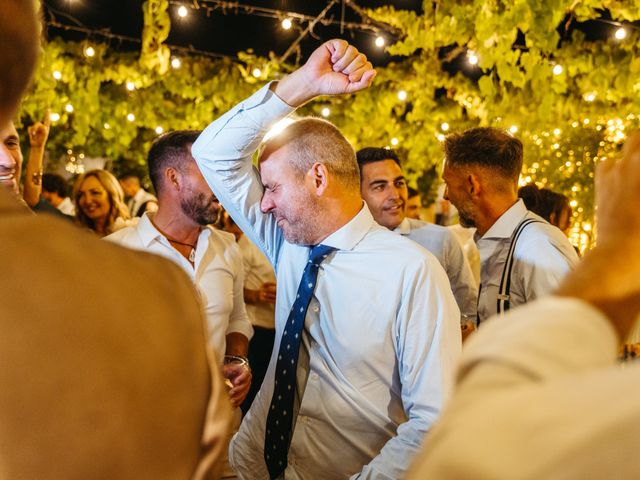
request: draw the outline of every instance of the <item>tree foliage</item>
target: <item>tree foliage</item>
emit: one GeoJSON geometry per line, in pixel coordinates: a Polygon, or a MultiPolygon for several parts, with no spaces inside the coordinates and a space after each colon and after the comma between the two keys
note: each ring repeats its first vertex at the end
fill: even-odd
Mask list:
{"type": "MultiPolygon", "coordinates": [[[[442,161],[441,135],[479,125],[511,129],[525,143],[524,177],[574,197],[579,220],[592,218],[594,166],[600,158],[613,154],[630,130],[637,127],[640,115],[640,64],[638,28],[627,28],[628,37],[620,42],[613,37],[614,25],[607,39],[592,41],[572,25],[607,15],[616,22],[640,21],[640,0],[513,0],[508,2],[496,0],[424,1],[424,15],[386,7],[367,11],[372,18],[401,30],[403,36],[387,50],[404,59],[380,69],[373,89],[351,97],[322,99],[304,108],[302,114],[319,114],[325,106],[331,110],[330,118],[356,146],[398,146],[414,181],[423,176],[420,186],[427,189],[442,161]],[[475,67],[466,62],[470,51],[479,59],[475,67]],[[406,99],[399,98],[398,92],[406,91],[406,99]],[[463,68],[446,68],[453,62],[463,68]]],[[[53,159],[70,149],[88,154],[141,163],[158,126],[163,129],[202,128],[269,79],[275,79],[290,67],[246,52],[239,54],[240,62],[196,56],[181,57],[181,68],[168,68],[168,51],[162,44],[168,33],[167,0],[146,1],[142,55],[113,51],[105,44],[91,43],[97,53],[91,58],[84,55],[85,44],[52,40],[45,45],[37,80],[23,106],[22,118],[26,123],[38,118],[46,105],[62,116],[51,133],[50,147],[53,159]],[[53,78],[54,71],[62,73],[60,81],[53,78]],[[254,77],[254,68],[260,67],[259,78],[254,77]],[[64,111],[69,103],[74,112],[64,111]]]]}

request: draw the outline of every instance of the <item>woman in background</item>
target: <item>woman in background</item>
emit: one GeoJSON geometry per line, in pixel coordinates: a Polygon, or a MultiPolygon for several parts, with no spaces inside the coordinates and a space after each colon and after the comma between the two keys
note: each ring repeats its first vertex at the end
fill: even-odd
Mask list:
{"type": "Polygon", "coordinates": [[[124,194],[115,177],[106,170],[96,169],[87,172],[79,176],[74,185],[73,192],[73,198],[76,208],[76,221],[79,225],[88,227],[101,237],[105,236],[127,225],[127,221],[130,217],[128,210],[124,202],[124,194]]]}

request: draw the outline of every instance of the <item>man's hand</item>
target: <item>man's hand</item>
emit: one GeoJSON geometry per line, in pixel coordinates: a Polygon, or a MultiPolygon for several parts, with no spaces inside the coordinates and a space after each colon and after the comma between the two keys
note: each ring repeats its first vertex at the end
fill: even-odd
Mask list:
{"type": "Polygon", "coordinates": [[[336,39],[326,42],[315,50],[303,66],[277,83],[275,87],[275,92],[280,98],[293,107],[298,107],[310,100],[321,95],[335,95],[353,93],[369,87],[374,79],[376,72],[364,54],[360,53],[357,49],[343,40],[336,39]]]}
{"type": "Polygon", "coordinates": [[[251,385],[252,375],[251,371],[248,365],[245,364],[229,363],[224,365],[223,366],[223,375],[228,386],[230,385],[229,395],[232,406],[235,408],[241,405],[248,393],[251,385]]]}
{"type": "Polygon", "coordinates": [[[49,135],[51,122],[50,119],[50,111],[48,108],[45,112],[43,122],[38,122],[28,127],[28,131],[30,143],[31,148],[37,148],[44,149],[49,135]]]}

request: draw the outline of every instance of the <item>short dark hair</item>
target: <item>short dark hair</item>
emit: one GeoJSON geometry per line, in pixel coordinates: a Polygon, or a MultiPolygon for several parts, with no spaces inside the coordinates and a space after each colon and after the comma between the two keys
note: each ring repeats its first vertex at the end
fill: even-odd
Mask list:
{"type": "Polygon", "coordinates": [[[392,160],[401,166],[400,160],[397,154],[394,150],[387,148],[367,147],[361,149],[356,152],[356,156],[358,164],[361,167],[366,164],[387,160],[392,160]]]}
{"type": "Polygon", "coordinates": [[[139,180],[141,179],[140,175],[134,172],[126,172],[119,175],[117,176],[118,180],[126,180],[130,178],[135,178],[139,180]]]}
{"type": "Polygon", "coordinates": [[[190,148],[192,144],[196,141],[201,132],[194,130],[181,130],[166,133],[155,140],[150,149],[147,158],[150,179],[156,192],[160,192],[162,188],[163,171],[171,166],[181,172],[185,156],[192,158],[190,148]]]}
{"type": "Polygon", "coordinates": [[[535,213],[546,220],[551,222],[551,215],[554,213],[557,219],[565,209],[570,208],[569,198],[562,194],[546,188],[539,189],[535,184],[529,184],[522,187],[518,190],[518,196],[523,199],[527,209],[535,213]]]}
{"type": "Polygon", "coordinates": [[[42,189],[47,192],[55,193],[62,198],[68,197],[68,185],[65,179],[61,175],[50,173],[45,173],[42,177],[42,189]]]}
{"type": "Polygon", "coordinates": [[[408,189],[408,199],[410,199],[419,195],[420,195],[420,192],[417,190],[409,186],[408,189]]]}
{"type": "Polygon", "coordinates": [[[474,165],[488,168],[505,178],[512,180],[517,180],[522,170],[523,156],[523,147],[522,142],[505,131],[489,127],[478,127],[460,133],[452,134],[446,137],[444,144],[444,148],[447,162],[453,166],[461,166],[474,165]]]}

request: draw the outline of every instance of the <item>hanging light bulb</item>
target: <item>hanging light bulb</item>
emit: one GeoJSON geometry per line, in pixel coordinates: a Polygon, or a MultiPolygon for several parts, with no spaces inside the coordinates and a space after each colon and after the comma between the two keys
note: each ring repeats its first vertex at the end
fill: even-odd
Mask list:
{"type": "Polygon", "coordinates": [[[59,121],[61,117],[59,113],[53,112],[55,113],[51,113],[50,118],[52,122],[57,122],[59,121]]]}
{"type": "Polygon", "coordinates": [[[258,68],[254,68],[252,72],[252,75],[256,78],[257,78],[261,77],[262,73],[262,71],[258,68]]]}
{"type": "Polygon", "coordinates": [[[512,135],[513,134],[517,133],[519,129],[518,128],[516,125],[512,125],[509,129],[509,131],[512,135]]]}
{"type": "Polygon", "coordinates": [[[186,7],[184,6],[180,6],[178,9],[178,15],[183,18],[184,18],[188,15],[188,11],[186,7]]]}
{"type": "Polygon", "coordinates": [[[73,105],[69,103],[65,106],[65,110],[67,113],[71,113],[75,110],[74,109],[73,105]]]}
{"type": "Polygon", "coordinates": [[[384,47],[385,43],[386,43],[384,37],[380,36],[377,36],[375,40],[375,45],[380,48],[384,47]]]}
{"type": "Polygon", "coordinates": [[[394,146],[397,146],[399,144],[399,140],[395,137],[394,136],[391,140],[391,144],[394,146]]]}
{"type": "Polygon", "coordinates": [[[404,90],[400,90],[397,95],[399,100],[404,101],[406,100],[408,95],[406,91],[404,90]]]}
{"type": "Polygon", "coordinates": [[[181,66],[181,60],[177,57],[173,57],[171,61],[171,64],[172,68],[177,69],[179,69],[181,66]]]}
{"type": "Polygon", "coordinates": [[[625,28],[621,27],[617,29],[614,35],[617,40],[622,40],[626,38],[627,36],[627,32],[625,28]]]}
{"type": "Polygon", "coordinates": [[[564,70],[562,65],[561,65],[558,64],[553,67],[553,74],[557,76],[562,74],[564,70]]]}
{"type": "Polygon", "coordinates": [[[329,117],[331,112],[329,108],[327,107],[323,107],[321,111],[321,115],[326,118],[329,117]]]}
{"type": "Polygon", "coordinates": [[[284,30],[288,30],[292,28],[292,20],[288,18],[286,18],[282,20],[281,25],[284,30]]]}
{"type": "Polygon", "coordinates": [[[164,130],[162,126],[158,126],[155,128],[155,132],[159,135],[161,135],[164,131],[164,130]]]}
{"type": "Polygon", "coordinates": [[[88,46],[84,51],[85,55],[88,57],[94,57],[96,52],[95,53],[95,49],[91,46],[88,46]]]}
{"type": "Polygon", "coordinates": [[[53,72],[53,78],[56,80],[61,80],[62,76],[61,72],[56,70],[56,71],[53,72]]]}
{"type": "Polygon", "coordinates": [[[130,81],[126,83],[126,86],[127,90],[131,91],[135,90],[135,84],[132,82],[130,81]]]}
{"type": "Polygon", "coordinates": [[[135,120],[135,115],[133,113],[129,113],[127,116],[127,120],[130,122],[136,121],[135,120]]]}
{"type": "Polygon", "coordinates": [[[478,56],[471,50],[467,52],[467,57],[469,64],[474,65],[474,66],[478,64],[479,60],[478,56]]]}
{"type": "Polygon", "coordinates": [[[448,131],[450,127],[448,123],[447,122],[443,122],[441,125],[441,130],[446,132],[447,131],[448,131]]]}

